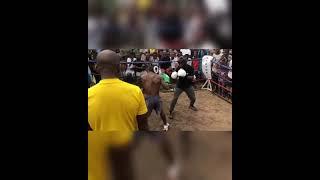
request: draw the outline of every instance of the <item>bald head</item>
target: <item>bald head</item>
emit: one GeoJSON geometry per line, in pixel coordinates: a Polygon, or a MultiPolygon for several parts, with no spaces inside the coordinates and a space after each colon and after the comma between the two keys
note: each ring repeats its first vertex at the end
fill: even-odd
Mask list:
{"type": "Polygon", "coordinates": [[[97,68],[100,73],[102,78],[115,77],[117,77],[119,74],[119,70],[120,56],[115,53],[114,51],[108,50],[104,50],[99,53],[97,57],[97,68]]]}
{"type": "Polygon", "coordinates": [[[104,50],[100,52],[97,57],[97,63],[100,64],[111,64],[109,65],[119,64],[120,60],[120,58],[114,51],[108,50],[104,50]]]}

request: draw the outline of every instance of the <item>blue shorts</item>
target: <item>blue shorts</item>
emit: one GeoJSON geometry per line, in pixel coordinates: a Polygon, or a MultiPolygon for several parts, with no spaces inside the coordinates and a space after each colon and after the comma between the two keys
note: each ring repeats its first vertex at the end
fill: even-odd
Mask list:
{"type": "Polygon", "coordinates": [[[156,112],[157,115],[159,111],[160,112],[161,112],[162,104],[161,97],[159,96],[147,96],[149,97],[145,97],[146,103],[148,110],[149,113],[151,113],[154,109],[156,112]]]}

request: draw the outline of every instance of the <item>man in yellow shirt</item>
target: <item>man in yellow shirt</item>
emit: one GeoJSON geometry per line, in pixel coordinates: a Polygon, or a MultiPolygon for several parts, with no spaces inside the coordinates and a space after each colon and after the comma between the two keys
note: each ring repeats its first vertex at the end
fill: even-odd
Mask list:
{"type": "Polygon", "coordinates": [[[97,84],[88,89],[88,116],[89,124],[93,131],[127,131],[148,130],[147,118],[146,117],[147,109],[142,91],[139,87],[122,81],[118,79],[120,72],[120,57],[114,52],[110,50],[104,50],[97,55],[97,69],[101,76],[101,81],[97,84]]]}

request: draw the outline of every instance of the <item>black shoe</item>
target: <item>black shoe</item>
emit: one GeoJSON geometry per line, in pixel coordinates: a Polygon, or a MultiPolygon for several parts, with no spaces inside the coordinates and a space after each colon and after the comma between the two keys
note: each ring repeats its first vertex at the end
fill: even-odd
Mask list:
{"type": "Polygon", "coordinates": [[[189,110],[190,109],[194,111],[198,111],[198,109],[197,108],[193,106],[189,106],[189,110]]]}

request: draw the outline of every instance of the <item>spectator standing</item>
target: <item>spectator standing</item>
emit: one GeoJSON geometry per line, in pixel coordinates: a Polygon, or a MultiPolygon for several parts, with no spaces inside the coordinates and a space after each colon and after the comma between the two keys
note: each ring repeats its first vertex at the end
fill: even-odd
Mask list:
{"type": "Polygon", "coordinates": [[[213,56],[215,60],[213,61],[218,62],[219,62],[221,58],[222,54],[220,49],[213,49],[213,51],[212,56],[213,56]]]}

